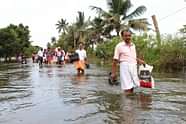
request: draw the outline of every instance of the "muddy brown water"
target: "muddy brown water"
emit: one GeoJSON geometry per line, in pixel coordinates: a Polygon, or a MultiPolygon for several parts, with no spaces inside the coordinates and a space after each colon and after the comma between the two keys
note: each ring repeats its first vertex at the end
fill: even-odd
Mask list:
{"type": "Polygon", "coordinates": [[[161,124],[186,124],[186,82],[184,78],[179,77],[159,76],[155,77],[156,85],[155,89],[145,89],[143,88],[135,89],[135,94],[130,96],[125,96],[120,89],[120,86],[110,86],[108,83],[108,71],[109,69],[91,64],[91,68],[86,70],[85,76],[77,76],[73,65],[69,64],[63,66],[49,65],[39,68],[37,64],[30,63],[26,65],[16,64],[0,64],[0,124],[161,124]]]}

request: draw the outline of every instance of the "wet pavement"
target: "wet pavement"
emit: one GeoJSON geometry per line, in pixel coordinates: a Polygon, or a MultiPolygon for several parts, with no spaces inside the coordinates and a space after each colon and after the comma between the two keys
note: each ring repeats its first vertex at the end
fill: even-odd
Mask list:
{"type": "Polygon", "coordinates": [[[156,86],[155,89],[145,89],[143,88],[135,89],[135,94],[130,96],[125,96],[121,91],[119,86],[112,86],[108,84],[108,69],[103,67],[97,66],[93,64],[90,65],[90,69],[87,69],[84,76],[77,76],[73,65],[69,64],[63,66],[51,65],[46,65],[41,68],[39,68],[37,64],[24,65],[16,64],[1,64],[0,69],[0,124],[161,124],[186,124],[186,82],[184,78],[163,77],[155,77],[156,86]]]}

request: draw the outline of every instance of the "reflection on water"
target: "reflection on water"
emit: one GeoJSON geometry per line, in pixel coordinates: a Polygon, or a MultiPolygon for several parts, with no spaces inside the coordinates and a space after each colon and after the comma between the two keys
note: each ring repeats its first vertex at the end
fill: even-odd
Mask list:
{"type": "Polygon", "coordinates": [[[156,76],[156,89],[136,89],[134,95],[125,96],[120,89],[120,86],[110,86],[108,83],[108,69],[102,68],[91,64],[91,69],[87,69],[85,75],[77,75],[73,65],[58,66],[52,65],[45,65],[40,69],[37,64],[31,64],[31,63],[27,65],[12,64],[0,66],[0,123],[5,124],[52,124],[50,123],[59,124],[136,124],[157,124],[161,123],[165,124],[176,123],[186,123],[186,89],[185,80],[181,78],[171,77],[160,77],[156,76]]]}
{"type": "Polygon", "coordinates": [[[1,67],[0,70],[0,75],[1,73],[0,80],[0,91],[1,95],[0,100],[13,98],[20,97],[30,94],[30,91],[26,90],[29,89],[31,87],[31,83],[30,81],[28,68],[23,68],[18,65],[6,65],[5,67],[1,67]],[[17,95],[14,95],[15,94],[17,95]]]}
{"type": "Polygon", "coordinates": [[[86,84],[87,82],[87,76],[85,75],[75,75],[72,79],[73,83],[72,81],[72,84],[86,84]]]}

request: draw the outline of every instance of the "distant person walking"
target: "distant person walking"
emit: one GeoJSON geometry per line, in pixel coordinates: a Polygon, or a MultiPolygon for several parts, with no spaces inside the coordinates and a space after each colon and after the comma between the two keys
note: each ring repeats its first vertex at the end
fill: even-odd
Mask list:
{"type": "Polygon", "coordinates": [[[35,63],[36,53],[34,51],[32,54],[32,62],[35,63]]]}
{"type": "Polygon", "coordinates": [[[86,49],[85,51],[83,43],[80,43],[79,46],[79,48],[74,52],[78,53],[79,57],[79,61],[77,61],[75,62],[75,66],[77,70],[77,74],[79,75],[80,74],[84,74],[85,70],[85,65],[87,62],[87,58],[86,49]]]}
{"type": "Polygon", "coordinates": [[[37,52],[39,65],[41,67],[43,63],[43,48],[41,48],[38,52],[38,54],[37,52]]]}

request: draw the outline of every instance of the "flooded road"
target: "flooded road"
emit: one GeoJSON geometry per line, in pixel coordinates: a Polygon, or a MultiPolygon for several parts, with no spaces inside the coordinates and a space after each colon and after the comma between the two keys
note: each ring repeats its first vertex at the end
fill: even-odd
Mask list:
{"type": "Polygon", "coordinates": [[[49,65],[39,68],[37,64],[24,65],[14,64],[0,65],[0,124],[161,124],[186,124],[186,82],[184,79],[180,78],[155,77],[156,85],[155,89],[152,90],[148,89],[136,89],[136,93],[131,96],[127,96],[123,95],[120,89],[120,86],[110,86],[108,83],[108,69],[101,67],[92,64],[90,69],[86,69],[85,76],[77,76],[73,65],[69,64],[63,66],[49,65]]]}

